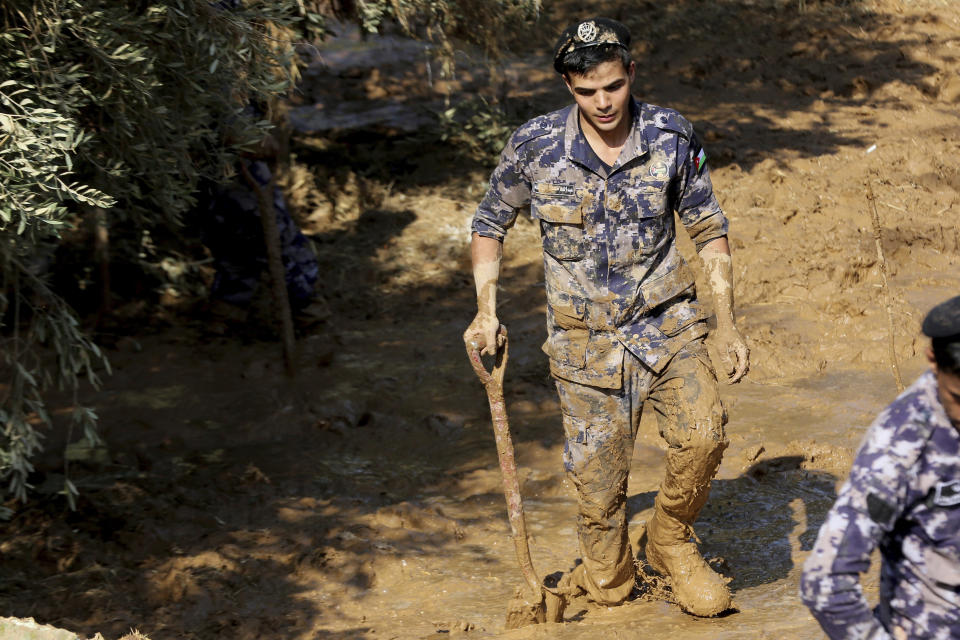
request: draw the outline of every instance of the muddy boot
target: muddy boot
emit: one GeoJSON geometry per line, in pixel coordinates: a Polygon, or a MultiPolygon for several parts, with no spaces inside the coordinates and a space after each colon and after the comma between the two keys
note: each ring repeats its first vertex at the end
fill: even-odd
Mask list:
{"type": "Polygon", "coordinates": [[[731,598],[726,579],[714,572],[704,560],[692,540],[693,534],[692,524],[707,500],[711,480],[719,465],[722,454],[728,443],[706,438],[699,442],[691,439],[681,447],[668,449],[666,475],[655,501],[655,512],[647,525],[646,557],[652,568],[669,579],[676,602],[685,611],[694,615],[707,617],[716,615],[730,608],[731,598]]]}
{"type": "Polygon", "coordinates": [[[632,593],[635,583],[635,568],[630,551],[627,545],[627,562],[622,564],[613,575],[609,572],[599,572],[602,579],[612,575],[614,579],[600,583],[587,570],[586,564],[579,564],[561,580],[559,587],[564,593],[571,597],[585,596],[591,602],[606,606],[616,606],[622,604],[632,593]]]}

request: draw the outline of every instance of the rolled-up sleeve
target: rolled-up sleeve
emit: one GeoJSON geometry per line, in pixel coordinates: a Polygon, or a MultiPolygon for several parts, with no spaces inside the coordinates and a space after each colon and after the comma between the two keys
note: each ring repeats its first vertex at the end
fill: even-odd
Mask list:
{"type": "Polygon", "coordinates": [[[686,151],[677,160],[682,163],[678,170],[680,188],[677,197],[677,210],[681,221],[696,246],[697,251],[712,240],[727,235],[729,224],[714,194],[705,151],[694,133],[687,144],[686,151]]]}
{"type": "Polygon", "coordinates": [[[522,161],[517,149],[518,143],[515,133],[501,153],[499,164],[491,175],[488,190],[475,212],[471,227],[479,235],[503,240],[509,228],[513,226],[519,211],[530,204],[530,183],[523,170],[522,161]]]}
{"type": "Polygon", "coordinates": [[[897,429],[880,421],[870,428],[851,469],[850,477],[841,489],[836,500],[819,532],[814,548],[805,563],[801,580],[801,598],[831,640],[885,640],[891,638],[867,603],[860,582],[860,574],[868,571],[871,554],[885,536],[889,534],[904,508],[908,471],[893,452],[897,429]]]}

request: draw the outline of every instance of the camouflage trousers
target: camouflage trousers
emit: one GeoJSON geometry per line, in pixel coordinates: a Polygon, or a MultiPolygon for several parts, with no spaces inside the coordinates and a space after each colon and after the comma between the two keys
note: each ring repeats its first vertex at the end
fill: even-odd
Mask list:
{"type": "Polygon", "coordinates": [[[725,446],[725,412],[719,397],[717,379],[703,340],[698,338],[681,349],[658,375],[627,351],[621,389],[603,389],[557,379],[565,435],[564,466],[578,493],[579,509],[577,527],[582,564],[576,568],[571,580],[586,591],[589,598],[601,604],[619,604],[629,596],[635,582],[635,566],[627,532],[626,491],[634,444],[644,405],[649,401],[656,414],[660,434],[670,447],[678,448],[695,439],[717,447],[725,446]]]}

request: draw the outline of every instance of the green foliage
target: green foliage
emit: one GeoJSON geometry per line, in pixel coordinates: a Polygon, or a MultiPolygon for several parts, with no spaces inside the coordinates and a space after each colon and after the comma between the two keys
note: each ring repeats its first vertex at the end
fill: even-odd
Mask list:
{"type": "Polygon", "coordinates": [[[449,141],[458,152],[471,160],[484,164],[493,164],[515,128],[522,123],[519,119],[509,117],[502,103],[492,103],[480,95],[466,100],[438,114],[438,119],[442,141],[449,141]]]}
{"type": "Polygon", "coordinates": [[[37,95],[33,85],[7,80],[0,84],[0,223],[2,230],[14,229],[17,236],[26,234],[31,238],[41,237],[56,230],[45,228],[60,226],[67,211],[63,203],[70,200],[94,206],[107,207],[114,205],[113,199],[97,190],[74,182],[68,183],[64,179],[70,172],[77,147],[90,135],[78,129],[74,121],[62,115],[50,106],[39,106],[30,95],[37,95]]]}
{"type": "MultiPolygon", "coordinates": [[[[159,238],[170,238],[194,205],[198,184],[230,175],[239,151],[256,145],[270,126],[271,108],[297,78],[294,44],[325,38],[329,16],[357,21],[369,32],[395,21],[410,35],[437,43],[450,67],[453,57],[452,37],[479,44],[492,59],[540,13],[537,0],[0,0],[0,430],[0,479],[15,498],[26,499],[32,459],[42,446],[42,428],[51,425],[43,394],[54,386],[76,393],[82,380],[97,385],[101,371],[110,371],[105,357],[82,329],[74,312],[46,278],[63,232],[91,221],[109,237],[113,263],[142,265],[149,260],[158,273],[179,247],[157,246],[159,238]]],[[[476,153],[484,154],[502,144],[505,128],[496,110],[476,108],[466,118],[464,135],[476,153]]],[[[92,446],[98,441],[95,412],[76,406],[69,424],[79,428],[92,446]]],[[[77,490],[67,478],[63,492],[72,504],[77,490]]]]}
{"type": "MultiPolygon", "coordinates": [[[[20,264],[18,268],[7,264],[4,271],[24,274],[33,286],[33,296],[27,298],[15,289],[13,319],[21,316],[20,305],[28,301],[31,307],[26,331],[21,332],[19,324],[14,325],[13,335],[3,339],[0,351],[0,368],[4,381],[0,395],[0,422],[3,426],[3,444],[0,448],[0,470],[9,481],[7,491],[20,500],[25,500],[28,487],[27,477],[33,469],[30,459],[42,448],[42,435],[37,426],[50,424],[50,418],[46,410],[43,393],[54,384],[61,388],[77,389],[80,377],[84,376],[93,385],[100,384],[96,366],[101,363],[109,373],[109,365],[97,346],[81,331],[72,311],[38,279],[20,264]],[[52,349],[55,359],[50,363],[48,352],[52,349]]],[[[89,443],[99,443],[96,427],[96,416],[91,408],[76,405],[71,417],[71,430],[78,425],[89,443]]],[[[63,491],[72,506],[78,492],[67,477],[63,491]]],[[[0,303],[7,303],[4,296],[0,303]]]]}
{"type": "MultiPolygon", "coordinates": [[[[0,0],[0,220],[0,476],[13,496],[25,500],[32,458],[43,444],[39,427],[51,425],[43,394],[53,386],[76,391],[82,378],[96,386],[99,371],[108,367],[102,353],[82,330],[75,314],[45,279],[45,267],[65,228],[75,227],[86,218],[98,215],[114,237],[140,239],[154,227],[175,227],[192,207],[199,180],[223,177],[233,164],[238,149],[256,144],[270,124],[247,105],[268,105],[292,84],[292,49],[286,27],[297,18],[297,0],[247,3],[230,10],[199,0],[0,0]]],[[[97,443],[96,416],[91,409],[77,406],[71,419],[91,444],[97,443]]],[[[111,246],[115,254],[141,252],[141,246],[111,246]]],[[[64,492],[72,503],[77,491],[67,478],[64,492]]]]}
{"type": "Polygon", "coordinates": [[[290,85],[282,71],[290,66],[289,51],[275,49],[261,26],[267,21],[281,26],[291,19],[292,3],[273,2],[227,11],[196,0],[169,0],[162,2],[99,0],[46,0],[43,4],[57,5],[27,21],[25,28],[45,46],[27,48],[31,70],[38,69],[41,78],[35,91],[57,101],[57,110],[78,122],[90,136],[89,143],[78,146],[77,171],[89,176],[95,187],[119,200],[110,225],[129,220],[146,227],[175,221],[192,206],[197,180],[217,176],[232,163],[231,150],[220,143],[226,127],[233,129],[231,140],[239,145],[256,143],[266,125],[241,113],[249,100],[265,103],[290,85]]]}

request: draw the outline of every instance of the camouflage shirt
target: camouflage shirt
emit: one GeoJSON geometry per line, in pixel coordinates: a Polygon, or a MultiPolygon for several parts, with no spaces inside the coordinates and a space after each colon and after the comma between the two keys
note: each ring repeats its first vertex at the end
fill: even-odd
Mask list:
{"type": "Polygon", "coordinates": [[[831,639],[960,639],[960,434],[950,422],[938,398],[936,377],[928,371],[881,413],[867,433],[847,480],[820,531],[813,551],[805,563],[801,585],[802,598],[831,639]],[[868,570],[872,551],[878,546],[882,557],[880,603],[872,612],[861,590],[858,574],[868,570]]]}
{"type": "Polygon", "coordinates": [[[675,111],[633,101],[631,131],[616,163],[607,171],[580,131],[576,105],[531,120],[516,131],[506,145],[487,192],[474,217],[473,230],[481,235],[502,240],[521,209],[529,206],[532,217],[540,222],[548,307],[548,339],[544,347],[551,360],[551,371],[558,377],[598,387],[621,388],[624,352],[628,350],[658,373],[684,344],[707,333],[703,312],[696,299],[693,274],[676,249],[675,211],[699,250],[706,243],[727,234],[728,223],[714,195],[703,151],[690,123],[675,111]]]}

